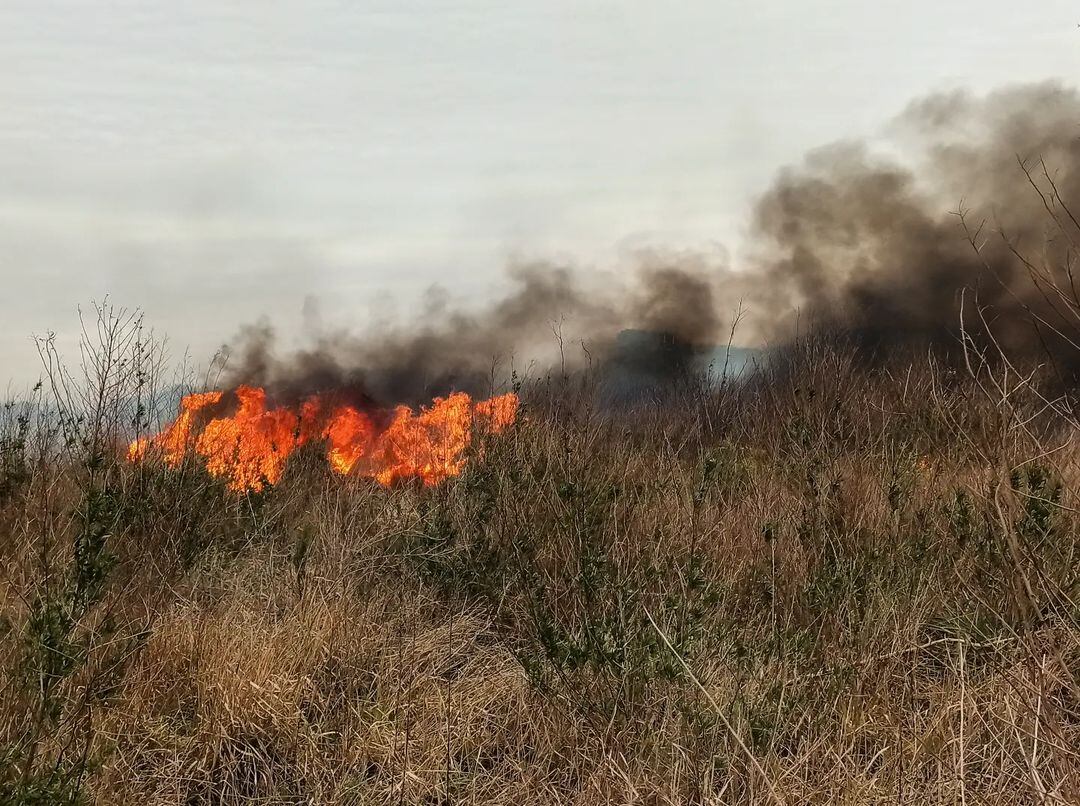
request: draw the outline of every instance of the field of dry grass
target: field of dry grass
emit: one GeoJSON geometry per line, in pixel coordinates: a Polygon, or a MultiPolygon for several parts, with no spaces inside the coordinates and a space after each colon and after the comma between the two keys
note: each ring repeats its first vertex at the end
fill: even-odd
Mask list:
{"type": "Polygon", "coordinates": [[[334,477],[317,456],[297,455],[279,484],[259,494],[235,494],[192,462],[177,470],[122,461],[115,437],[124,415],[110,408],[146,379],[116,352],[86,366],[87,417],[68,421],[70,398],[10,405],[0,426],[0,800],[6,803],[291,804],[1080,803],[1080,568],[1077,564],[1080,454],[1069,415],[1046,412],[1028,386],[994,401],[991,375],[948,371],[922,355],[866,370],[842,347],[811,343],[778,359],[743,385],[704,389],[692,384],[624,411],[597,406],[589,377],[530,382],[519,423],[498,436],[478,437],[465,473],[434,488],[334,477]]]}

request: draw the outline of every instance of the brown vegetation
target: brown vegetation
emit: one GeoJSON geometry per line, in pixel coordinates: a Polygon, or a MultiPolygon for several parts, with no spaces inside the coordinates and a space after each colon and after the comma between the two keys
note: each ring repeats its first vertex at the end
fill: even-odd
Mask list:
{"type": "Polygon", "coordinates": [[[7,406],[0,430],[0,796],[11,803],[387,803],[1065,803],[1080,800],[1080,573],[1077,566],[1080,457],[1070,413],[987,363],[962,372],[924,356],[865,365],[843,344],[815,341],[794,346],[745,382],[716,388],[689,383],[624,411],[598,407],[589,375],[539,380],[523,387],[524,416],[502,435],[484,435],[462,475],[434,488],[333,475],[318,452],[294,455],[281,482],[259,493],[237,494],[191,461],[177,469],[123,461],[130,424],[146,430],[155,398],[157,355],[133,319],[104,310],[81,372],[72,378],[43,345],[55,396],[7,406]]]}

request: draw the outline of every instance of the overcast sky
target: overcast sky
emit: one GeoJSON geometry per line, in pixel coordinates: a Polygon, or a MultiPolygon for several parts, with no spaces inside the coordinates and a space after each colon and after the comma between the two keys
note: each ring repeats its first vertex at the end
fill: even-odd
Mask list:
{"type": "Polygon", "coordinates": [[[245,323],[266,314],[288,335],[299,333],[307,297],[331,324],[362,323],[393,309],[403,316],[429,285],[439,282],[463,296],[488,294],[513,256],[564,258],[607,265],[642,244],[706,250],[737,248],[749,205],[781,165],[797,161],[806,149],[840,138],[874,134],[914,96],[960,87],[981,91],[1012,82],[1080,76],[1080,5],[1065,0],[952,2],[921,0],[606,2],[307,1],[1,0],[0,10],[0,379],[23,383],[37,375],[31,332],[74,330],[76,306],[108,293],[118,303],[144,308],[151,323],[202,358],[245,323]]]}

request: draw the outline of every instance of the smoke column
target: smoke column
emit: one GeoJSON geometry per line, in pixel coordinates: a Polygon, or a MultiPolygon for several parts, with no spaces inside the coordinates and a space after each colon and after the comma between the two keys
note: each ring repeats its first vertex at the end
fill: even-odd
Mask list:
{"type": "Polygon", "coordinates": [[[1005,88],[980,98],[963,92],[934,95],[912,103],[889,127],[901,148],[886,155],[861,142],[839,143],[812,151],[800,166],[784,168],[751,212],[751,243],[737,271],[697,256],[653,257],[623,281],[591,282],[568,268],[538,263],[511,269],[511,291],[485,307],[457,310],[435,296],[415,322],[376,333],[327,333],[297,355],[276,355],[273,329],[265,324],[246,328],[235,341],[228,383],[256,383],[285,398],[333,388],[375,403],[419,402],[454,388],[479,394],[490,390],[497,360],[564,339],[563,361],[607,360],[622,328],[661,333],[670,349],[642,353],[643,371],[670,376],[705,348],[726,337],[733,311],[743,306],[749,312],[739,336],[780,348],[794,336],[796,321],[816,330],[845,334],[870,357],[915,345],[957,350],[961,291],[986,311],[997,339],[1015,352],[1045,350],[1070,373],[1080,371],[1080,351],[1071,344],[1080,299],[1073,293],[1069,259],[1080,230],[1071,212],[1080,213],[1080,96],[1058,83],[1005,88]],[[1047,292],[1048,279],[1070,293],[1047,292]]]}
{"type": "MultiPolygon", "coordinates": [[[[912,151],[914,165],[875,155],[865,143],[839,144],[811,153],[800,167],[783,170],[754,212],[755,257],[748,292],[765,318],[761,330],[779,343],[791,336],[794,310],[817,328],[845,333],[880,352],[908,343],[933,344],[947,350],[956,343],[960,327],[958,297],[962,290],[988,310],[998,336],[1017,351],[1033,348],[1030,313],[1058,326],[1071,328],[1064,300],[1048,300],[1033,281],[1028,265],[1066,287],[1070,285],[1065,263],[1070,245],[1080,232],[1062,204],[1080,203],[1080,99],[1074,91],[1053,83],[1000,90],[980,99],[961,92],[937,95],[912,103],[892,127],[912,151]],[[1043,162],[1057,190],[1057,199],[1043,171],[1043,162]],[[982,248],[976,253],[969,236],[982,248]]],[[[1058,360],[1077,362],[1061,339],[1050,338],[1058,360]]]]}

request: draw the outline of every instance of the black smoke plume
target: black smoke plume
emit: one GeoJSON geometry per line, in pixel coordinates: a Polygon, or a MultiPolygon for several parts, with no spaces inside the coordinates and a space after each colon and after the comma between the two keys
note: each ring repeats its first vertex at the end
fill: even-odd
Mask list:
{"type": "Polygon", "coordinates": [[[316,338],[312,347],[284,356],[276,354],[273,328],[265,322],[243,329],[232,351],[226,381],[264,386],[278,399],[295,400],[314,392],[335,392],[356,401],[374,404],[419,403],[452,390],[488,395],[498,390],[516,355],[546,353],[545,373],[553,368],[570,372],[595,357],[598,362],[610,357],[619,333],[630,326],[661,335],[669,350],[639,356],[637,369],[667,377],[684,369],[691,357],[716,339],[721,321],[713,289],[720,272],[708,272],[700,261],[663,262],[653,259],[624,283],[587,284],[578,272],[545,264],[529,264],[511,270],[511,291],[490,305],[476,310],[451,308],[441,294],[430,294],[425,306],[411,321],[389,329],[367,333],[331,332],[316,338]]]}
{"type": "Polygon", "coordinates": [[[1042,348],[1063,365],[1080,365],[1080,351],[1070,345],[1080,307],[1069,264],[1080,229],[1071,214],[1080,203],[1080,96],[1056,83],[1005,89],[980,98],[960,92],[932,96],[912,104],[892,125],[909,158],[876,156],[864,143],[837,144],[810,154],[801,167],[784,170],[758,204],[753,220],[758,254],[749,271],[747,291],[765,317],[760,329],[778,343],[792,336],[796,315],[815,329],[843,333],[861,345],[881,353],[912,344],[953,350],[960,344],[962,293],[967,315],[963,327],[972,339],[987,339],[986,324],[1004,347],[1021,353],[1042,348]]]}
{"type": "Polygon", "coordinates": [[[934,95],[911,104],[889,127],[896,146],[886,153],[862,142],[839,143],[811,152],[800,166],[783,169],[752,211],[752,242],[737,269],[714,265],[700,256],[652,257],[628,280],[598,283],[569,269],[542,263],[513,268],[511,292],[480,309],[456,309],[435,294],[409,323],[371,334],[327,333],[308,349],[285,357],[275,353],[273,329],[264,324],[246,329],[237,340],[227,381],[261,384],[284,398],[333,389],[376,403],[418,402],[453,389],[487,393],[507,371],[507,358],[557,344],[549,366],[564,368],[589,361],[631,364],[634,371],[662,378],[682,373],[702,351],[726,337],[734,310],[749,312],[737,337],[781,348],[802,329],[842,334],[865,355],[881,357],[912,345],[956,352],[962,328],[980,344],[996,343],[1013,353],[1049,356],[1065,372],[1078,373],[1080,301],[1072,274],[1080,210],[1080,96],[1056,82],[1003,89],[982,97],[960,92],[934,95]],[[627,328],[657,334],[658,340],[627,357],[618,335],[627,328]],[[961,323],[962,294],[967,318],[961,323]]]}

